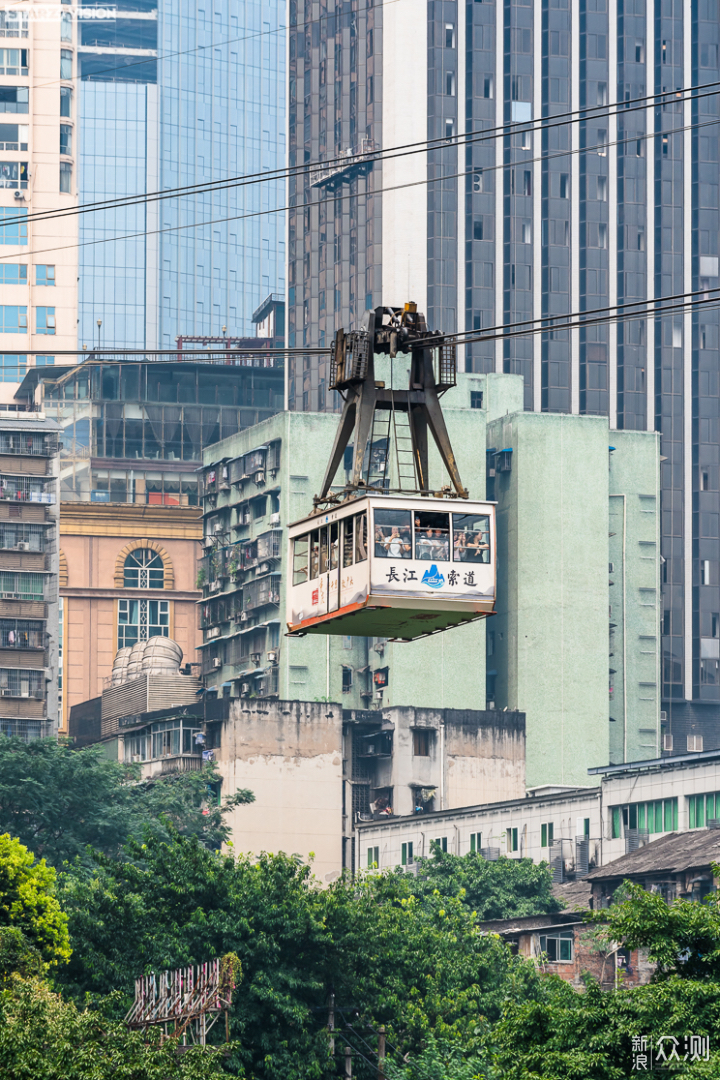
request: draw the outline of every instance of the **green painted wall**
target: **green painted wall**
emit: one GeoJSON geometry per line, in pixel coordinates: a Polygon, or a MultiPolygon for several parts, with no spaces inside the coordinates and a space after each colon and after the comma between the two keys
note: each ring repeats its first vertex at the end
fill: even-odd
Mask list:
{"type": "Polygon", "coordinates": [[[635,761],[660,756],[660,546],[659,433],[616,431],[610,433],[615,450],[609,455],[609,561],[612,571],[609,576],[611,692],[609,696],[610,762],[635,761]]]}
{"type": "Polygon", "coordinates": [[[495,497],[498,503],[498,612],[488,626],[489,670],[495,670],[495,706],[523,710],[527,717],[527,781],[529,788],[547,783],[588,784],[587,768],[608,761],[607,604],[608,423],[602,418],[547,414],[516,413],[488,425],[488,446],[513,448],[511,470],[495,476],[495,497]]]}

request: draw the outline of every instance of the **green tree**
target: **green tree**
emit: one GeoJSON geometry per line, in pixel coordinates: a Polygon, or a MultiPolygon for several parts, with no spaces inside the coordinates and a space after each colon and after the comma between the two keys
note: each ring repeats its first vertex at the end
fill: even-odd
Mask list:
{"type": "Polygon", "coordinates": [[[33,950],[45,965],[52,966],[66,962],[71,954],[68,931],[68,917],[61,909],[55,893],[57,873],[42,860],[37,863],[33,854],[17,840],[6,834],[0,836],[0,950],[5,975],[9,969],[27,969],[33,950]]]}
{"type": "Polygon", "coordinates": [[[179,1053],[175,1041],[171,1039],[161,1045],[154,1037],[148,1041],[141,1033],[129,1031],[122,1022],[108,1019],[96,1010],[79,1009],[74,1003],[65,1002],[40,979],[26,980],[14,977],[0,990],[0,1075],[6,1080],[150,1080],[207,1080],[224,1074],[224,1056],[213,1049],[198,1047],[179,1053]]]}
{"type": "MultiPolygon", "coordinates": [[[[511,983],[517,992],[535,972],[496,937],[480,932],[477,916],[460,896],[444,895],[437,889],[415,897],[415,879],[405,873],[370,874],[321,888],[298,858],[283,856],[236,857],[209,852],[196,839],[177,837],[170,843],[149,835],[144,844],[131,843],[123,861],[97,856],[93,875],[64,874],[62,900],[69,915],[74,954],[68,966],[56,974],[56,983],[77,1000],[121,990],[121,1009],[129,1004],[134,978],[143,972],[182,965],[233,952],[242,961],[243,983],[232,1010],[232,1034],[238,1045],[231,1064],[244,1067],[249,1076],[315,1078],[331,1074],[326,1027],[328,994],[334,989],[339,1027],[346,1021],[370,1044],[377,1024],[385,1023],[394,1055],[419,1054],[429,1038],[471,1051],[480,1046],[487,1026],[499,1017],[511,983]]],[[[356,1073],[363,1076],[361,1058],[356,1073]]]]}
{"type": "Polygon", "coordinates": [[[430,896],[437,890],[441,895],[458,897],[477,914],[480,920],[486,921],[559,911],[562,905],[552,894],[552,878],[546,863],[536,864],[530,859],[515,859],[501,858],[496,861],[487,861],[479,853],[457,856],[443,852],[434,844],[431,857],[422,861],[417,876],[410,879],[412,892],[419,897],[430,896]]]}
{"type": "Polygon", "coordinates": [[[140,782],[140,767],[111,761],[99,745],[76,750],[70,744],[52,739],[27,742],[4,737],[0,741],[0,829],[18,837],[34,853],[56,867],[79,856],[84,859],[87,846],[110,855],[118,855],[128,836],[140,836],[148,826],[160,836],[169,837],[171,828],[183,834],[195,836],[214,849],[230,836],[224,817],[231,807],[252,801],[253,793],[241,790],[218,806],[215,792],[219,778],[213,763],[200,770],[140,782]]]}

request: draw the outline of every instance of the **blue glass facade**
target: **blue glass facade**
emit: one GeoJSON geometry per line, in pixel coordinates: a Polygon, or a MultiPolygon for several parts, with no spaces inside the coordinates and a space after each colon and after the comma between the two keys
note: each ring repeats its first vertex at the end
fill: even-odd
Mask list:
{"type": "MultiPolygon", "coordinates": [[[[211,182],[281,168],[285,161],[285,33],[280,29],[284,5],[278,0],[264,3],[221,0],[206,11],[197,2],[125,0],[111,29],[95,23],[84,24],[79,109],[81,203],[211,182]],[[135,56],[102,51],[119,47],[136,51],[135,56]]],[[[172,348],[178,335],[252,335],[251,313],[268,293],[284,293],[284,214],[273,212],[284,204],[284,182],[227,187],[211,193],[174,197],[158,202],[81,216],[79,343],[98,343],[97,319],[102,319],[101,345],[172,348]],[[110,235],[121,239],[101,243],[110,235]]]]}

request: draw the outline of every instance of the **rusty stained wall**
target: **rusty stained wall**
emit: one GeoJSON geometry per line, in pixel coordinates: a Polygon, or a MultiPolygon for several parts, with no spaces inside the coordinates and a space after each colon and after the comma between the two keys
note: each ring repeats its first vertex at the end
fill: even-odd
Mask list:
{"type": "Polygon", "coordinates": [[[377,785],[393,787],[393,809],[396,816],[412,814],[414,807],[414,790],[419,787],[435,790],[433,809],[450,809],[515,798],[523,798],[525,794],[525,719],[522,713],[491,711],[392,707],[383,709],[383,717],[394,729],[394,748],[392,757],[377,774],[377,785]],[[428,757],[414,754],[413,732],[418,729],[429,729],[432,733],[428,757]]]}
{"type": "Polygon", "coordinates": [[[314,851],[313,871],[322,883],[331,880],[341,871],[342,817],[342,707],[334,703],[232,699],[229,718],[222,725],[221,746],[214,752],[223,781],[223,795],[229,795],[242,788],[249,788],[255,794],[255,802],[238,808],[231,814],[232,841],[236,851],[256,854],[265,851],[300,855],[305,859],[314,851]]]}
{"type": "Polygon", "coordinates": [[[448,809],[525,797],[525,714],[514,712],[486,711],[481,714],[482,722],[478,724],[478,713],[470,710],[445,710],[445,743],[446,763],[445,802],[448,809]]]}

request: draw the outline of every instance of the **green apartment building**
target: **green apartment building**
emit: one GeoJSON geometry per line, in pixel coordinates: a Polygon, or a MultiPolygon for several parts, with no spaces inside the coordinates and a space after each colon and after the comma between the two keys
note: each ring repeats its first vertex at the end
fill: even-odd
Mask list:
{"type": "MultiPolygon", "coordinates": [[[[527,716],[527,785],[587,783],[587,767],[649,755],[659,736],[657,665],[658,632],[657,549],[658,445],[655,434],[612,432],[604,418],[524,413],[520,376],[467,374],[444,399],[446,420],[462,477],[472,499],[498,501],[498,606],[492,618],[409,644],[353,637],[285,638],[285,573],[288,524],[307,515],[321,483],[338,421],[330,414],[284,412],[208,448],[203,455],[204,552],[199,564],[202,669],[208,686],[221,696],[342,703],[345,709],[425,708],[522,710],[527,716]],[[622,517],[621,538],[615,527],[618,512],[622,517]]],[[[431,486],[446,482],[438,456],[431,463],[431,486]]]]}

